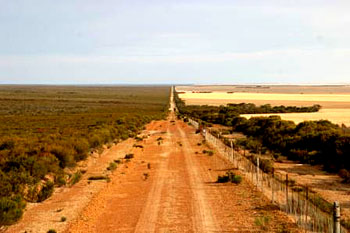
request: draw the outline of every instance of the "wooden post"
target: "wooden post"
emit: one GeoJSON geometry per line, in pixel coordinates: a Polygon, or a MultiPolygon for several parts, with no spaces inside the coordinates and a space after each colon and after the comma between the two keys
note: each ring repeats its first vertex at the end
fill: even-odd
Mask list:
{"type": "Polygon", "coordinates": [[[272,185],[271,183],[272,197],[271,195],[272,204],[274,204],[274,183],[275,179],[274,175],[275,177],[274,172],[274,168],[272,168],[272,185]]]}
{"type": "Polygon", "coordinates": [[[258,188],[259,184],[259,157],[257,157],[257,161],[256,174],[256,185],[258,188]]]}
{"type": "Polygon", "coordinates": [[[286,192],[285,190],[286,196],[286,210],[287,214],[289,210],[288,205],[289,207],[288,203],[289,205],[288,200],[288,182],[289,184],[288,179],[288,174],[286,174],[286,186],[285,184],[286,188],[286,192]]]}
{"type": "Polygon", "coordinates": [[[307,186],[306,189],[306,205],[305,216],[306,220],[305,218],[306,226],[308,223],[308,209],[309,195],[309,190],[307,186]]]}
{"type": "Polygon", "coordinates": [[[340,206],[338,202],[336,202],[338,201],[334,202],[333,218],[334,224],[334,231],[332,232],[336,233],[340,233],[340,206]]]}
{"type": "Polygon", "coordinates": [[[233,163],[234,161],[234,155],[233,146],[233,142],[234,141],[230,140],[231,150],[231,159],[233,163]]]}

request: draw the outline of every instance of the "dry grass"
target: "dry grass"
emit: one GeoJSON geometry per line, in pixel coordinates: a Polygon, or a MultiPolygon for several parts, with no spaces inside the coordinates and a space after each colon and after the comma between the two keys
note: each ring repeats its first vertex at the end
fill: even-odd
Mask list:
{"type": "Polygon", "coordinates": [[[242,115],[242,116],[247,118],[259,116],[263,116],[278,115],[284,120],[290,120],[296,122],[294,123],[298,123],[309,120],[328,120],[334,123],[339,124],[345,124],[346,126],[350,126],[350,109],[346,108],[344,109],[322,109],[318,112],[312,113],[295,113],[273,114],[246,114],[242,115]]]}
{"type": "Polygon", "coordinates": [[[350,107],[350,94],[290,94],[268,93],[245,93],[241,92],[233,93],[220,92],[204,93],[197,93],[187,92],[178,96],[185,100],[186,104],[190,104],[194,103],[198,104],[198,101],[203,102],[200,104],[206,104],[208,103],[213,104],[217,103],[217,105],[231,103],[237,103],[246,102],[258,104],[285,105],[289,102],[289,105],[306,106],[315,104],[319,104],[325,108],[335,106],[333,105],[337,104],[337,106],[350,107]]]}
{"type": "Polygon", "coordinates": [[[310,106],[315,104],[319,104],[323,107],[318,113],[297,113],[275,114],[259,114],[255,115],[249,114],[242,116],[249,118],[253,116],[263,116],[278,115],[285,120],[290,120],[299,123],[308,120],[329,120],[334,123],[339,124],[344,124],[350,127],[350,89],[346,86],[333,86],[329,87],[311,86],[289,86],[274,86],[262,88],[231,86],[217,86],[193,87],[192,90],[188,87],[182,87],[177,91],[188,91],[179,95],[188,105],[224,105],[230,103],[253,103],[257,105],[270,104],[273,106],[279,105],[292,106],[310,106]],[[204,90],[207,91],[214,91],[211,93],[197,93],[204,90]],[[229,90],[234,93],[228,93],[229,90]]]}

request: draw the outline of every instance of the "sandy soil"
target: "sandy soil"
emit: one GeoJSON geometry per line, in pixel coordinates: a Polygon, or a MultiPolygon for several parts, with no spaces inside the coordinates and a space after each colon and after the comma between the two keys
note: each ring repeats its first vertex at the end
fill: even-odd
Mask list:
{"type": "Polygon", "coordinates": [[[6,232],[46,232],[50,229],[54,229],[58,232],[203,232],[276,232],[284,227],[289,229],[293,232],[300,232],[296,226],[288,217],[273,206],[249,183],[245,181],[238,185],[232,184],[221,184],[215,183],[218,175],[222,175],[228,170],[232,169],[231,164],[216,154],[211,156],[201,153],[207,146],[198,143],[202,142],[202,137],[194,132],[193,128],[182,122],[170,118],[166,121],[159,121],[149,124],[143,134],[150,136],[142,142],[136,142],[131,139],[114,146],[87,164],[87,171],[80,182],[71,188],[64,188],[59,190],[49,199],[42,203],[30,206],[19,223],[10,227],[6,232]],[[129,161],[125,161],[112,173],[105,171],[108,164],[115,159],[124,157],[125,153],[134,153],[135,157],[129,161]],[[109,173],[110,182],[102,181],[88,181],[89,176],[109,173]],[[143,145],[143,149],[132,147],[134,143],[143,145]],[[68,219],[64,222],[59,221],[63,215],[68,219]],[[264,224],[259,223],[258,219],[267,219],[264,224]]]}
{"type": "Polygon", "coordinates": [[[292,162],[287,163],[283,163],[275,162],[274,166],[276,173],[282,174],[283,178],[287,172],[291,179],[295,180],[297,184],[301,184],[309,187],[316,192],[326,200],[331,203],[338,201],[341,207],[341,212],[342,218],[346,219],[350,219],[350,203],[349,199],[350,189],[350,184],[346,184],[342,183],[342,179],[338,175],[334,174],[330,174],[322,170],[320,166],[313,166],[306,164],[299,164],[292,162]]]}

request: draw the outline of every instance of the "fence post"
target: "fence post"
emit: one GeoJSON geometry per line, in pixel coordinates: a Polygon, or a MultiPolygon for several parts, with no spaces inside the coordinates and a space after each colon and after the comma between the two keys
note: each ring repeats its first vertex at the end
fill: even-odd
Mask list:
{"type": "Polygon", "coordinates": [[[309,203],[308,205],[309,201],[309,190],[307,185],[306,190],[306,206],[305,213],[305,217],[306,227],[308,224],[308,209],[309,203]]]}
{"type": "Polygon", "coordinates": [[[336,202],[338,201],[334,202],[333,219],[334,223],[334,231],[332,232],[336,233],[340,233],[340,206],[338,202],[336,202]]]}
{"type": "Polygon", "coordinates": [[[272,201],[272,204],[274,204],[274,180],[275,182],[274,168],[272,168],[272,178],[271,183],[272,181],[271,185],[272,193],[271,197],[272,201]]]}
{"type": "Polygon", "coordinates": [[[231,150],[231,159],[233,163],[234,161],[234,156],[233,143],[232,139],[230,140],[231,150]]]}
{"type": "Polygon", "coordinates": [[[285,184],[286,188],[286,212],[289,213],[288,202],[289,204],[288,199],[288,182],[289,184],[288,179],[288,174],[286,174],[286,186],[285,184]]]}
{"type": "Polygon", "coordinates": [[[259,187],[259,157],[257,157],[257,161],[256,174],[256,187],[259,187]]]}

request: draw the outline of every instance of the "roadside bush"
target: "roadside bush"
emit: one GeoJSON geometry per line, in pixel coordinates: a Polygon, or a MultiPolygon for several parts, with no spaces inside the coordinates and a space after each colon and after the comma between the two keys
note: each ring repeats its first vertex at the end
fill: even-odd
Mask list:
{"type": "Polygon", "coordinates": [[[255,221],[255,225],[258,226],[259,226],[265,231],[269,230],[268,229],[268,225],[270,221],[270,217],[268,216],[262,216],[260,217],[256,217],[255,221]]]}
{"type": "Polygon", "coordinates": [[[113,171],[114,170],[117,168],[117,164],[113,162],[111,162],[107,168],[107,170],[113,171]]]}
{"type": "Polygon", "coordinates": [[[82,176],[82,175],[81,171],[77,171],[77,172],[73,174],[70,180],[70,184],[71,186],[75,184],[80,181],[80,180],[82,176]]]}
{"type": "Polygon", "coordinates": [[[214,155],[214,151],[210,150],[203,150],[202,153],[204,154],[208,154],[206,155],[210,156],[214,155]]]}
{"type": "Polygon", "coordinates": [[[89,144],[91,148],[97,148],[101,146],[102,145],[102,141],[103,141],[98,135],[94,134],[90,136],[89,139],[89,144]]]}
{"type": "Polygon", "coordinates": [[[64,176],[60,175],[55,178],[55,183],[60,187],[66,185],[66,180],[64,176]]]}
{"type": "Polygon", "coordinates": [[[23,209],[24,209],[26,204],[25,203],[22,198],[18,195],[13,198],[5,197],[1,197],[0,200],[0,226],[3,225],[9,225],[15,222],[19,219],[20,219],[23,213],[23,209]]]}
{"type": "Polygon", "coordinates": [[[242,181],[242,176],[238,175],[234,175],[232,178],[231,182],[236,184],[240,184],[242,181]]]}
{"type": "Polygon", "coordinates": [[[80,139],[75,139],[73,143],[73,147],[76,153],[75,152],[74,159],[76,161],[78,161],[86,159],[88,151],[89,151],[89,143],[86,139],[82,138],[78,138],[80,139]]]}
{"type": "Polygon", "coordinates": [[[242,177],[239,175],[237,175],[232,172],[226,172],[226,174],[222,176],[218,176],[216,183],[225,183],[229,182],[237,184],[240,184],[242,181],[242,177]]]}
{"type": "Polygon", "coordinates": [[[126,154],[124,158],[125,159],[130,159],[134,158],[134,154],[130,153],[128,154],[126,154]]]}
{"type": "Polygon", "coordinates": [[[37,202],[41,202],[45,200],[51,196],[54,190],[54,183],[50,181],[48,181],[42,188],[38,194],[37,202]]]}
{"type": "Polygon", "coordinates": [[[58,145],[54,145],[50,152],[59,160],[59,166],[62,168],[64,168],[68,166],[73,166],[75,163],[74,159],[73,152],[71,149],[64,146],[58,145]]]}

